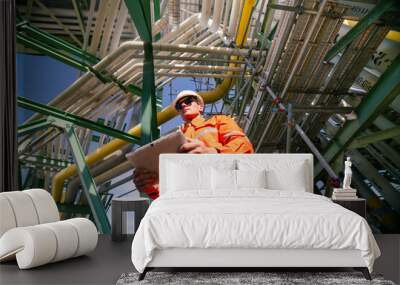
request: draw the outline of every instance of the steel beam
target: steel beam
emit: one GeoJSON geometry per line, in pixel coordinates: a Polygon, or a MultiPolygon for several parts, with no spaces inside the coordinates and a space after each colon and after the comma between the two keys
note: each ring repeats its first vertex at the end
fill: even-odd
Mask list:
{"type": "Polygon", "coordinates": [[[391,174],[395,179],[395,180],[400,181],[400,169],[397,168],[372,146],[367,146],[365,149],[375,160],[379,162],[382,167],[383,168],[390,172],[391,174]]]}
{"type": "MultiPolygon", "coordinates": [[[[56,108],[38,103],[23,97],[18,97],[17,100],[19,106],[24,108],[29,109],[47,116],[51,116],[76,125],[103,133],[116,138],[136,144],[140,144],[140,139],[137,137],[121,131],[89,120],[67,112],[60,110],[56,108]]],[[[51,119],[48,121],[52,123],[51,119]]]]}
{"type": "MultiPolygon", "coordinates": [[[[376,119],[379,115],[398,95],[400,91],[400,54],[387,69],[374,86],[369,93],[360,104],[357,109],[357,119],[352,121],[347,121],[343,128],[341,128],[324,152],[324,156],[327,162],[331,162],[342,151],[347,148],[354,138],[358,136],[360,132],[376,119]]],[[[318,176],[322,170],[321,164],[317,164],[314,170],[314,177],[318,176]]]]}
{"type": "MultiPolygon", "coordinates": [[[[339,178],[322,155],[314,144],[303,130],[300,125],[296,123],[296,124],[293,125],[297,132],[310,149],[316,157],[323,167],[328,172],[329,176],[335,180],[339,178]]],[[[273,100],[277,100],[278,98],[271,88],[269,86],[265,86],[268,93],[272,98],[273,100]]],[[[285,115],[288,112],[286,107],[279,100],[278,103],[278,107],[285,111],[285,115]]]]}
{"type": "Polygon", "coordinates": [[[56,22],[79,46],[82,46],[82,42],[63,24],[55,15],[52,11],[48,8],[39,0],[34,0],[39,7],[56,22]]]}
{"type": "Polygon", "coordinates": [[[102,83],[109,83],[111,82],[115,84],[122,90],[127,93],[129,92],[136,95],[142,96],[142,89],[132,84],[125,86],[124,83],[113,76],[97,70],[91,66],[99,62],[99,59],[91,54],[76,47],[71,44],[56,37],[50,34],[40,30],[30,25],[26,24],[26,22],[20,22],[17,26],[20,31],[17,35],[18,42],[39,52],[49,56],[81,71],[93,73],[102,83]]]}
{"type": "Polygon", "coordinates": [[[63,160],[55,159],[48,157],[41,156],[35,155],[22,155],[19,157],[19,161],[23,163],[27,163],[32,164],[36,166],[54,168],[60,169],[61,168],[65,168],[69,166],[69,165],[73,163],[68,161],[63,160]]]}
{"type": "Polygon", "coordinates": [[[73,125],[60,119],[53,117],[48,118],[53,122],[54,125],[64,130],[67,138],[70,144],[72,152],[76,165],[78,169],[78,173],[81,180],[84,192],[88,203],[92,213],[92,215],[98,230],[104,234],[111,234],[111,227],[105,210],[100,197],[97,192],[97,188],[92,176],[91,176],[88,165],[86,163],[85,159],[85,155],[83,151],[78,138],[75,132],[73,125]]]}
{"type": "Polygon", "coordinates": [[[293,105],[293,112],[308,112],[327,113],[334,113],[332,114],[346,113],[344,114],[350,113],[356,109],[352,107],[348,107],[328,106],[317,106],[297,105],[293,105]]]}
{"type": "Polygon", "coordinates": [[[39,52],[49,56],[68,65],[78,69],[85,72],[88,71],[87,66],[80,62],[75,59],[65,55],[55,50],[51,47],[47,45],[44,43],[38,41],[21,34],[17,34],[17,41],[25,46],[29,47],[39,52]]]}
{"type": "Polygon", "coordinates": [[[124,0],[136,28],[139,34],[141,39],[145,42],[152,42],[151,23],[150,1],[144,0],[124,0]]]}
{"type": "Polygon", "coordinates": [[[334,57],[341,51],[345,48],[366,29],[384,13],[394,6],[398,0],[382,0],[366,15],[349,31],[329,50],[324,59],[326,62],[330,60],[334,57]]]}
{"type": "Polygon", "coordinates": [[[34,121],[20,126],[18,127],[18,131],[17,132],[18,136],[23,136],[32,132],[46,128],[47,128],[52,125],[51,124],[51,123],[46,120],[48,119],[41,119],[34,121]]]}
{"type": "MultiPolygon", "coordinates": [[[[399,152],[395,150],[395,149],[385,142],[381,141],[373,144],[374,147],[378,149],[380,153],[381,153],[399,169],[400,169],[400,156],[399,152]]],[[[369,133],[367,129],[367,134],[369,133]]]]}
{"type": "MultiPolygon", "coordinates": [[[[154,22],[159,21],[161,17],[160,0],[153,0],[154,14],[154,22]]],[[[155,41],[157,41],[161,39],[161,33],[159,33],[154,37],[155,41]]]]}
{"type": "Polygon", "coordinates": [[[143,94],[141,100],[142,105],[141,114],[141,143],[145,144],[157,138],[158,138],[157,119],[155,85],[154,64],[152,40],[150,1],[144,0],[124,0],[133,21],[140,36],[144,43],[144,53],[143,76],[143,94]]]}
{"type": "Polygon", "coordinates": [[[400,213],[400,192],[395,190],[389,181],[380,175],[377,170],[361,153],[356,150],[348,151],[347,155],[351,157],[354,165],[361,174],[377,186],[378,186],[384,199],[388,202],[397,213],[400,213]]]}
{"type": "Polygon", "coordinates": [[[51,46],[55,48],[66,52],[72,55],[77,57],[77,59],[87,62],[91,64],[95,64],[99,62],[99,59],[95,56],[73,45],[68,42],[61,39],[51,34],[41,30],[24,21],[17,24],[17,29],[20,35],[23,31],[29,38],[34,38],[40,42],[51,46]]]}
{"type": "MultiPolygon", "coordinates": [[[[374,120],[373,125],[375,126],[382,131],[385,130],[392,129],[390,128],[395,128],[397,125],[388,119],[386,118],[385,114],[381,114],[374,120]]],[[[398,143],[396,144],[400,144],[400,137],[395,137],[393,139],[398,143]]]]}
{"type": "Polygon", "coordinates": [[[400,136],[400,126],[399,126],[385,130],[376,132],[372,134],[366,135],[361,136],[357,138],[349,145],[348,149],[362,148],[370,144],[384,140],[390,139],[394,137],[400,136]]]}
{"type": "Polygon", "coordinates": [[[352,181],[355,185],[358,191],[358,193],[361,197],[366,199],[368,213],[376,218],[379,222],[379,226],[382,227],[384,232],[397,233],[400,229],[400,215],[394,211],[390,206],[379,198],[364,181],[364,179],[360,173],[355,168],[353,171],[353,177],[352,181]]]}

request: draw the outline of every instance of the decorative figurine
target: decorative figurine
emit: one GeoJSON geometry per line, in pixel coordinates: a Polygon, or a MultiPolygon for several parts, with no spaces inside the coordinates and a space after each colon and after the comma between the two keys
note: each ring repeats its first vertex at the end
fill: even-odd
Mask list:
{"type": "Polygon", "coordinates": [[[352,189],[350,185],[351,185],[352,174],[351,165],[352,167],[352,162],[350,161],[350,157],[347,157],[347,159],[345,162],[345,169],[344,173],[343,188],[345,190],[350,190],[352,189]]]}

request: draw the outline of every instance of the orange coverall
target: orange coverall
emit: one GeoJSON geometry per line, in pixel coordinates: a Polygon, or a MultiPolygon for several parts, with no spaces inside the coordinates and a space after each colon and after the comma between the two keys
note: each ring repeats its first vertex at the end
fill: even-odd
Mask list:
{"type": "Polygon", "coordinates": [[[254,151],[253,146],[243,131],[231,117],[223,115],[216,115],[207,120],[202,117],[197,117],[190,122],[183,125],[180,128],[185,137],[202,141],[206,146],[216,148],[219,153],[253,153],[254,151]]]}
{"type": "MultiPolygon", "coordinates": [[[[187,138],[196,139],[201,141],[208,147],[213,147],[220,153],[255,153],[252,144],[243,131],[234,120],[233,118],[223,115],[216,115],[207,120],[200,116],[181,126],[180,129],[187,138]]],[[[159,189],[155,187],[149,187],[143,191],[152,199],[158,198],[159,194],[159,189]]]]}

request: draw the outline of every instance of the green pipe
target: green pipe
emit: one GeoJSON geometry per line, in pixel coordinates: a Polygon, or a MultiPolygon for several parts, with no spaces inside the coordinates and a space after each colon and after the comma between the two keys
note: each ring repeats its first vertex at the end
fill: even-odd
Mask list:
{"type": "Polygon", "coordinates": [[[28,109],[38,112],[44,115],[51,116],[68,122],[76,125],[100,132],[113,137],[136,144],[140,144],[140,139],[137,137],[121,131],[89,120],[67,112],[58,109],[50,106],[45,105],[35,102],[23,97],[18,96],[17,101],[19,106],[28,109]]]}

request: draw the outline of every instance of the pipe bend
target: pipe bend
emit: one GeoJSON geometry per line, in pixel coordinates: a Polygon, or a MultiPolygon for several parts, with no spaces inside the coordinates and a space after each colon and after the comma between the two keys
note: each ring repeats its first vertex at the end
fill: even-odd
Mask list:
{"type": "MultiPolygon", "coordinates": [[[[64,181],[77,173],[76,165],[72,165],[62,170],[53,177],[52,182],[52,196],[56,202],[60,202],[64,181]]],[[[86,162],[89,166],[100,160],[128,143],[119,139],[115,139],[107,144],[97,149],[92,153],[86,156],[86,162]]],[[[235,41],[238,46],[242,46],[243,42],[247,35],[246,27],[251,20],[251,14],[252,8],[255,4],[255,0],[247,0],[244,5],[241,20],[240,18],[239,29],[235,41]]],[[[215,102],[221,98],[228,92],[232,85],[233,81],[231,78],[227,78],[213,90],[205,92],[198,92],[204,98],[204,102],[207,103],[215,102]]],[[[160,125],[173,118],[178,114],[174,108],[169,106],[157,113],[157,125],[160,125]]],[[[128,41],[130,42],[123,43],[118,50],[125,51],[133,47],[143,47],[143,42],[133,41],[128,41]]],[[[140,136],[140,123],[127,132],[132,135],[140,136]]],[[[228,66],[233,67],[237,65],[232,63],[228,66]]],[[[232,56],[235,60],[238,56],[232,56]]]]}

